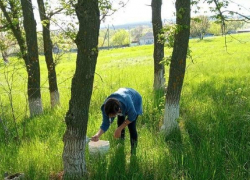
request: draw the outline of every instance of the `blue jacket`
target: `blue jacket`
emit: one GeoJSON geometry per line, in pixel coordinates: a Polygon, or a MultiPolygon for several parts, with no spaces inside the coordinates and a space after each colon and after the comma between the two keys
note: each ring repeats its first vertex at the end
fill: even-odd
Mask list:
{"type": "Polygon", "coordinates": [[[117,91],[113,93],[106,99],[101,107],[102,115],[103,118],[101,127],[100,127],[104,132],[107,131],[110,125],[114,120],[114,118],[109,118],[106,114],[104,110],[104,106],[106,102],[109,98],[113,98],[117,99],[120,103],[121,105],[121,109],[123,116],[127,116],[127,119],[132,122],[136,120],[137,116],[142,114],[143,110],[142,109],[142,100],[141,96],[138,92],[131,88],[121,88],[117,90],[117,91]]]}

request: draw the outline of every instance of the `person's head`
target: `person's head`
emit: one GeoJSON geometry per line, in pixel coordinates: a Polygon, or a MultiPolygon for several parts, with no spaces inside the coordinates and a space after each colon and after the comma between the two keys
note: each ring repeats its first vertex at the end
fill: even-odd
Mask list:
{"type": "Polygon", "coordinates": [[[104,110],[107,116],[111,117],[115,117],[120,110],[120,103],[117,99],[113,98],[109,98],[106,102],[104,106],[104,110]]]}

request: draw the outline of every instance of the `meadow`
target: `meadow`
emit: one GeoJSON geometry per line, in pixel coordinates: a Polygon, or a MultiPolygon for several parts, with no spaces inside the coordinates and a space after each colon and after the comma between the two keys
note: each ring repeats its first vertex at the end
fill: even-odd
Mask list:
{"type": "MultiPolygon", "coordinates": [[[[164,109],[164,94],[153,92],[153,45],[104,50],[99,52],[92,98],[90,109],[87,136],[91,137],[99,128],[102,120],[100,108],[105,98],[120,87],[131,87],[140,92],[143,98],[143,115],[139,117],[137,123],[139,139],[136,156],[130,156],[129,130],[126,130],[126,138],[124,144],[113,138],[113,133],[116,127],[115,122],[111,127],[100,139],[110,140],[110,151],[104,156],[94,158],[89,155],[88,148],[86,148],[86,159],[88,174],[88,179],[95,180],[113,179],[128,180],[178,180],[246,180],[250,178],[250,34],[238,34],[231,36],[227,36],[227,48],[224,37],[206,38],[202,41],[195,39],[190,40],[190,47],[192,58],[187,59],[187,65],[180,106],[180,117],[178,121],[180,126],[181,140],[174,138],[166,140],[159,130],[162,124],[164,109]]],[[[63,143],[62,139],[65,129],[64,117],[68,108],[70,96],[71,79],[74,73],[76,54],[65,54],[56,68],[61,101],[61,106],[54,109],[50,109],[49,95],[46,65],[43,56],[40,56],[42,97],[44,108],[44,115],[28,119],[26,87],[26,75],[23,60],[14,57],[10,58],[11,63],[7,66],[0,61],[0,180],[6,172],[10,174],[18,172],[24,172],[27,180],[40,180],[55,179],[57,173],[63,171],[62,159],[63,143]]],[[[165,55],[170,55],[171,50],[166,48],[165,55]]],[[[166,79],[168,80],[168,66],[166,66],[166,79]]]]}

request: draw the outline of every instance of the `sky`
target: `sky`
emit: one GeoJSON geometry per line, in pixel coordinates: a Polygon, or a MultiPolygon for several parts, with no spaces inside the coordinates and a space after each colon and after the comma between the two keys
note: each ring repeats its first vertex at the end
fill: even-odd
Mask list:
{"type": "MultiPolygon", "coordinates": [[[[118,25],[130,23],[146,21],[150,22],[151,20],[151,10],[150,3],[151,5],[151,0],[129,0],[126,6],[120,9],[111,17],[107,18],[107,20],[102,24],[111,24],[118,25]]],[[[175,10],[175,0],[162,0],[162,21],[167,20],[175,18],[174,14],[175,10]]],[[[238,3],[233,3],[228,7],[232,10],[239,11],[239,9],[237,5],[238,4],[242,5],[246,8],[247,6],[248,8],[248,14],[250,14],[250,0],[235,0],[233,1],[238,3]]],[[[198,11],[200,11],[200,14],[204,14],[211,15],[209,11],[209,6],[205,3],[201,3],[198,5],[202,8],[198,11]]],[[[246,12],[246,10],[247,9],[241,8],[240,12],[246,12]]],[[[192,13],[191,16],[196,16],[196,14],[192,13]]],[[[192,10],[196,9],[192,6],[192,10]]]]}
{"type": "MultiPolygon", "coordinates": [[[[150,22],[151,20],[151,15],[152,11],[151,10],[151,0],[129,0],[125,7],[119,9],[112,17],[108,17],[106,21],[102,24],[111,24],[118,25],[132,23],[139,22],[143,22],[145,21],[150,22]]],[[[162,19],[170,19],[174,17],[174,9],[175,11],[174,4],[174,0],[163,0],[162,9],[162,19]]]]}
{"type": "MultiPolygon", "coordinates": [[[[101,26],[114,25],[119,25],[131,23],[142,22],[151,22],[151,12],[152,14],[151,7],[151,0],[122,0],[124,1],[128,1],[128,2],[125,7],[123,7],[119,9],[111,16],[106,18],[104,22],[101,23],[101,26]]],[[[175,18],[174,14],[175,10],[175,6],[174,4],[175,0],[162,0],[162,20],[165,21],[170,21],[170,20],[175,18]]],[[[240,12],[244,12],[244,13],[249,15],[250,13],[250,0],[232,0],[230,1],[234,1],[243,6],[244,7],[239,10],[237,6],[237,4],[231,3],[230,9],[233,10],[240,12]]],[[[206,3],[198,5],[202,8],[199,10],[200,14],[205,14],[209,16],[212,14],[210,13],[209,12],[209,8],[207,4],[206,3]]],[[[39,14],[37,11],[37,0],[32,0],[35,12],[35,14],[38,26],[38,29],[42,29],[39,21],[39,14]]],[[[113,0],[116,4],[114,2],[114,8],[118,8],[117,3],[121,0],[113,0]]],[[[62,19],[65,21],[71,21],[71,20],[64,17],[60,18],[60,17],[57,19],[62,19]]],[[[193,16],[199,15],[197,14],[191,13],[192,17],[193,16]]],[[[57,28],[52,26],[51,28],[54,29],[58,29],[58,26],[57,28]]],[[[194,7],[192,7],[192,10],[194,10],[194,7]]]]}

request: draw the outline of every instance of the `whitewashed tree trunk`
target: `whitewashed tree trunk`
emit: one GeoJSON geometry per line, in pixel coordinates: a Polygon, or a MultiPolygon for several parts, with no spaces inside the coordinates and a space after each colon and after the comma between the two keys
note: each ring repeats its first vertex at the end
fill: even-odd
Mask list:
{"type": "Polygon", "coordinates": [[[165,82],[165,76],[164,78],[165,70],[164,65],[160,63],[163,60],[164,56],[164,42],[159,41],[159,36],[162,35],[162,25],[161,12],[162,0],[153,0],[151,1],[152,13],[152,22],[154,38],[154,82],[154,90],[159,90],[164,88],[165,82]]]}
{"type": "Polygon", "coordinates": [[[67,179],[72,180],[76,179],[78,180],[87,178],[86,174],[85,149],[85,141],[87,130],[89,109],[90,103],[93,87],[95,70],[98,54],[98,40],[100,25],[100,21],[99,0],[79,0],[75,7],[75,11],[77,15],[79,22],[79,30],[77,34],[75,42],[78,49],[77,53],[76,68],[74,76],[72,80],[71,93],[71,98],[69,102],[69,108],[67,113],[65,117],[66,127],[66,131],[63,138],[64,144],[63,160],[64,168],[64,172],[63,179],[67,179]]]}
{"type": "Polygon", "coordinates": [[[32,117],[43,113],[43,109],[42,102],[41,98],[32,98],[30,99],[29,100],[29,104],[30,116],[32,117]]]}
{"type": "Polygon", "coordinates": [[[161,69],[155,73],[154,76],[154,88],[155,90],[160,89],[164,89],[165,83],[165,76],[164,78],[165,70],[163,69],[161,69]]]}
{"type": "Polygon", "coordinates": [[[51,107],[54,107],[60,105],[60,95],[58,91],[53,91],[55,92],[50,92],[50,96],[51,100],[50,103],[51,101],[51,107]]]}
{"type": "MultiPolygon", "coordinates": [[[[44,51],[45,59],[47,66],[48,73],[49,89],[51,97],[50,98],[51,102],[51,106],[52,108],[57,106],[60,105],[59,95],[58,91],[57,78],[54,60],[52,51],[53,45],[51,38],[50,31],[50,22],[52,17],[46,12],[46,1],[42,0],[37,0],[38,5],[39,9],[40,19],[42,23],[43,21],[43,27],[42,25],[43,30],[42,35],[43,33],[43,39],[44,51]]],[[[54,14],[51,12],[50,12],[50,13],[54,14]]]]}
{"type": "Polygon", "coordinates": [[[171,60],[169,72],[169,78],[166,95],[166,99],[164,119],[164,123],[162,129],[169,135],[178,128],[179,128],[177,120],[179,117],[179,103],[180,101],[182,88],[184,80],[186,65],[186,59],[189,40],[190,28],[190,0],[176,0],[176,14],[180,14],[176,16],[176,24],[182,28],[175,33],[174,40],[174,45],[171,60]]]}
{"type": "Polygon", "coordinates": [[[28,74],[28,97],[30,112],[30,117],[41,114],[43,111],[41,98],[40,79],[40,67],[39,63],[38,46],[37,41],[36,22],[33,10],[32,1],[30,0],[21,0],[22,11],[23,17],[23,25],[25,32],[26,36],[27,52],[27,58],[25,61],[26,67],[28,74]]]}
{"type": "Polygon", "coordinates": [[[166,134],[167,135],[168,135],[176,129],[179,128],[177,121],[176,121],[179,117],[179,103],[166,103],[165,105],[164,122],[161,128],[161,130],[165,132],[166,134]]]}
{"type": "Polygon", "coordinates": [[[38,115],[42,113],[41,91],[40,90],[40,70],[38,54],[37,40],[36,23],[33,12],[32,3],[30,0],[21,0],[22,10],[23,11],[22,16],[19,12],[20,10],[19,5],[20,1],[4,1],[7,3],[3,3],[3,1],[0,1],[0,7],[3,14],[6,19],[7,24],[13,33],[18,43],[20,50],[20,54],[21,54],[26,66],[28,80],[28,84],[27,89],[30,113],[30,116],[38,115]],[[26,36],[24,36],[23,30],[23,26],[25,31],[26,36]],[[8,8],[11,6],[13,8],[8,8]],[[21,21],[23,19],[23,24],[21,21]],[[17,22],[16,20],[21,20],[17,22]]]}
{"type": "Polygon", "coordinates": [[[75,135],[78,134],[72,129],[70,130],[68,130],[64,137],[64,147],[63,156],[64,168],[64,172],[65,174],[69,174],[72,176],[69,178],[74,179],[78,179],[83,178],[87,171],[86,169],[85,154],[85,144],[86,142],[84,138],[83,139],[79,139],[79,135],[75,135]]]}

